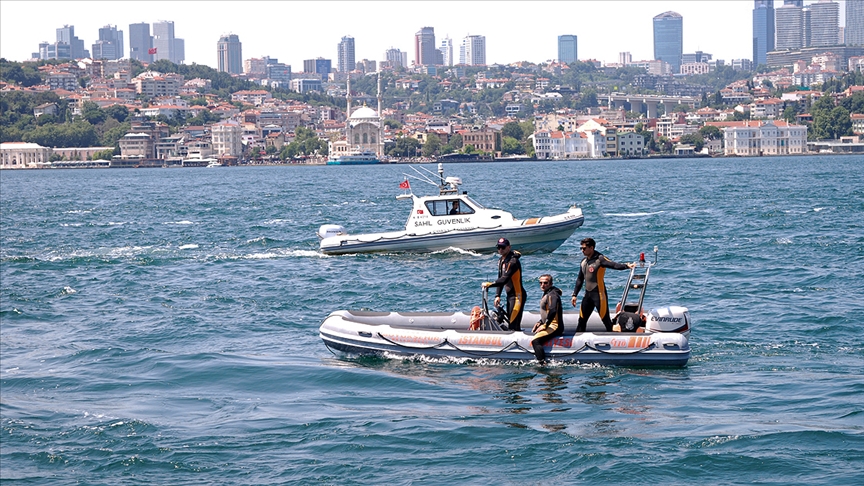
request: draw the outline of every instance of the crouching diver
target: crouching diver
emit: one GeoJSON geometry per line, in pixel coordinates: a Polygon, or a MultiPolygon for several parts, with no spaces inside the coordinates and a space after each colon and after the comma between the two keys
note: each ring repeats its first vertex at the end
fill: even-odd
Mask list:
{"type": "Polygon", "coordinates": [[[510,242],[505,238],[500,238],[497,243],[497,249],[500,256],[498,264],[498,279],[493,282],[486,282],[482,284],[484,288],[491,287],[496,287],[495,307],[500,305],[500,296],[503,289],[506,294],[507,304],[506,308],[510,330],[521,331],[521,323],[524,305],[527,295],[522,283],[522,270],[520,260],[521,254],[511,249],[510,242]]]}
{"type": "Polygon", "coordinates": [[[540,302],[540,320],[533,326],[534,337],[532,340],[532,345],[536,358],[540,364],[545,364],[546,358],[544,345],[555,338],[562,335],[564,331],[563,320],[563,310],[561,300],[562,291],[558,288],[553,286],[553,279],[551,275],[545,274],[540,276],[539,280],[541,288],[544,293],[540,302]]]}

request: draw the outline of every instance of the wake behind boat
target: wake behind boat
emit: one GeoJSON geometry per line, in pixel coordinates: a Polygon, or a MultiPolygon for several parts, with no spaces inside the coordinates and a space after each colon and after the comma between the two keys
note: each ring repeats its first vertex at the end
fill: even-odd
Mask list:
{"type": "MultiPolygon", "coordinates": [[[[348,234],[343,226],[331,224],[322,225],[318,231],[321,251],[326,254],[339,254],[392,251],[423,252],[437,251],[453,247],[468,250],[494,253],[497,240],[502,237],[507,238],[513,247],[522,253],[551,252],[558,248],[585,221],[581,209],[573,205],[566,212],[556,215],[537,218],[517,219],[510,213],[502,210],[486,208],[468,196],[467,192],[459,193],[459,186],[463,183],[459,177],[443,177],[443,164],[438,164],[438,177],[441,182],[437,184],[424,176],[422,180],[438,187],[440,194],[428,196],[416,196],[412,192],[398,195],[396,199],[412,199],[413,206],[404,230],[399,231],[353,235],[348,234]]],[[[399,187],[410,191],[410,184],[407,179],[399,187]]]]}
{"type": "MultiPolygon", "coordinates": [[[[331,313],[320,326],[319,333],[327,348],[341,353],[476,359],[481,358],[522,361],[535,359],[531,343],[533,336],[527,331],[512,331],[501,325],[503,313],[490,314],[485,308],[478,322],[467,312],[377,312],[342,310],[331,313]],[[472,324],[480,324],[478,330],[471,330],[472,324]]],[[[596,312],[588,319],[587,332],[575,333],[579,312],[564,312],[564,334],[545,346],[547,360],[632,366],[685,366],[690,357],[689,336],[692,323],[688,309],[680,306],[665,306],[644,311],[642,307],[650,269],[654,264],[645,264],[644,259],[632,269],[620,301],[616,308],[616,325],[623,332],[607,332],[596,312]],[[638,290],[631,301],[631,290],[638,290]]],[[[522,324],[528,328],[541,317],[538,312],[523,313],[522,324]]]]}

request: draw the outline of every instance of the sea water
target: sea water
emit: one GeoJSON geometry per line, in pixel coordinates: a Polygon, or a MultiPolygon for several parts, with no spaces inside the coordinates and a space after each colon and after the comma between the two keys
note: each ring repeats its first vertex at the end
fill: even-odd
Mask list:
{"type": "MultiPolygon", "coordinates": [[[[522,257],[529,310],[539,306],[538,275],[549,272],[568,297],[578,274],[580,238],[594,237],[599,251],[616,261],[631,261],[660,247],[645,306],[686,305],[694,320],[691,361],[679,369],[452,360],[342,357],[330,353],[318,336],[318,326],[329,312],[343,308],[382,311],[466,311],[480,302],[480,283],[496,277],[496,256],[453,249],[427,254],[322,255],[314,232],[322,224],[343,224],[352,234],[402,229],[411,203],[395,199],[409,166],[234,167],[214,169],[54,170],[1,172],[0,185],[0,477],[11,484],[684,484],[863,484],[864,474],[864,161],[860,156],[802,157],[454,164],[444,167],[475,200],[522,218],[558,214],[574,203],[583,209],[586,223],[554,253],[522,257]]],[[[606,273],[612,302],[620,296],[627,272],[606,273]]],[[[436,188],[412,179],[414,193],[431,194],[436,188]]]]}

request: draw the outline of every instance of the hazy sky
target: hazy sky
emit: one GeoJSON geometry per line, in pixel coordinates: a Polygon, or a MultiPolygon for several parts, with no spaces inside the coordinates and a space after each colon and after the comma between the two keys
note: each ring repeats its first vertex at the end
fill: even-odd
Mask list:
{"type": "MultiPolygon", "coordinates": [[[[414,58],[413,37],[422,26],[434,26],[437,44],[448,35],[456,46],[466,34],[486,36],[487,63],[506,63],[523,60],[539,62],[557,58],[557,35],[572,34],[578,35],[578,58],[617,62],[619,52],[629,51],[634,61],[653,58],[652,17],[670,9],[684,16],[684,53],[701,50],[723,60],[752,57],[752,0],[550,1],[311,1],[78,1],[0,0],[0,57],[17,61],[28,59],[42,41],[56,41],[55,29],[70,24],[89,50],[98,36],[98,28],[110,24],[124,31],[125,57],[129,49],[129,23],[173,20],[176,36],[185,40],[186,62],[217,66],[216,44],[221,34],[236,33],[241,40],[243,58],[269,56],[291,65],[294,72],[303,71],[302,60],[323,57],[336,61],[337,44],[345,34],[355,38],[355,59],[381,60],[386,49],[393,47],[408,52],[409,64],[414,58]]],[[[840,25],[844,25],[845,2],[840,1],[840,25]]],[[[775,0],[776,9],[783,0],[775,0]]]]}

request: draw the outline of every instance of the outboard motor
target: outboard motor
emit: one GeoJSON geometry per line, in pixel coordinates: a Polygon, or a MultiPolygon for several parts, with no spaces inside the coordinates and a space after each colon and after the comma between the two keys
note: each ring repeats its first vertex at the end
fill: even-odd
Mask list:
{"type": "Polygon", "coordinates": [[[670,306],[650,310],[646,316],[646,332],[674,332],[681,333],[689,337],[690,329],[692,325],[691,319],[689,311],[686,307],[676,306],[670,306]]]}
{"type": "Polygon", "coordinates": [[[326,224],[319,227],[317,234],[319,239],[346,234],[344,227],[340,225],[330,224],[326,224]]]}

